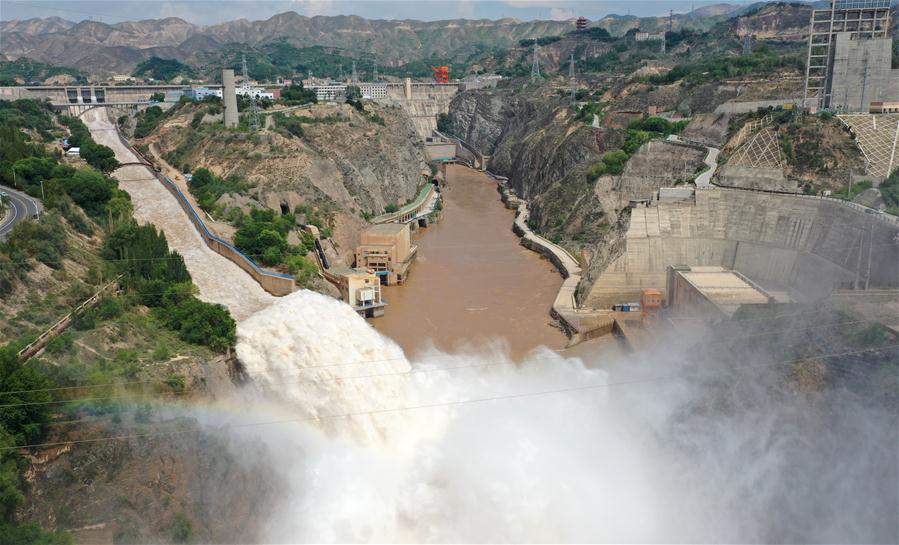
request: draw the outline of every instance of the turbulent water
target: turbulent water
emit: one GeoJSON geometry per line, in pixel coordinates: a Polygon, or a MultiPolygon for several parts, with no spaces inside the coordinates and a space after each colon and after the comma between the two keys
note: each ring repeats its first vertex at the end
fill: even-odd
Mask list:
{"type": "MultiPolygon", "coordinates": [[[[239,325],[238,355],[263,395],[247,411],[249,419],[263,413],[276,425],[243,428],[242,435],[267,444],[273,465],[289,491],[269,519],[262,542],[366,542],[627,541],[859,541],[890,536],[888,489],[873,468],[889,462],[889,451],[870,439],[883,429],[877,416],[847,409],[838,417],[823,421],[795,407],[779,407],[763,400],[720,415],[697,405],[696,394],[685,381],[646,378],[617,379],[546,350],[516,366],[501,351],[449,355],[434,351],[413,362],[344,304],[304,290],[284,298],[239,325]]],[[[648,367],[654,372],[678,370],[675,356],[654,361],[608,362],[610,368],[648,367]]]]}

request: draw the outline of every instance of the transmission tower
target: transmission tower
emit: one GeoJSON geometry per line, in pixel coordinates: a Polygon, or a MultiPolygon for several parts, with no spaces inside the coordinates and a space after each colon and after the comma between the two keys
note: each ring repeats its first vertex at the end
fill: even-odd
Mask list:
{"type": "Polygon", "coordinates": [[[355,60],[354,62],[353,60],[352,67],[352,73],[351,80],[353,85],[358,85],[359,82],[358,77],[355,60]]]}
{"type": "Polygon", "coordinates": [[[373,82],[377,82],[378,80],[378,76],[377,65],[376,61],[374,62],[373,63],[373,82]]]}
{"type": "Polygon", "coordinates": [[[539,65],[539,45],[535,43],[533,50],[533,59],[531,75],[531,80],[533,81],[541,77],[539,65]]]}
{"type": "Polygon", "coordinates": [[[244,87],[249,95],[251,103],[251,124],[254,131],[259,130],[258,106],[257,108],[256,96],[253,92],[250,86],[250,78],[249,80],[247,62],[244,54],[242,57],[242,69],[244,81],[244,87]]]}
{"type": "Polygon", "coordinates": [[[575,76],[575,62],[573,52],[570,58],[569,70],[570,90],[571,97],[570,98],[571,104],[574,104],[576,100],[576,92],[577,84],[575,76]]]}

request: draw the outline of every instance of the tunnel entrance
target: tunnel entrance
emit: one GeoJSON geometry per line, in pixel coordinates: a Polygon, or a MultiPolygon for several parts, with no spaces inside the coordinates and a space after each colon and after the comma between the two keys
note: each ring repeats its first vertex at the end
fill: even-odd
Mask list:
{"type": "Polygon", "coordinates": [[[288,214],[290,213],[290,209],[288,204],[284,202],[281,202],[280,205],[281,214],[283,215],[288,214]]]}

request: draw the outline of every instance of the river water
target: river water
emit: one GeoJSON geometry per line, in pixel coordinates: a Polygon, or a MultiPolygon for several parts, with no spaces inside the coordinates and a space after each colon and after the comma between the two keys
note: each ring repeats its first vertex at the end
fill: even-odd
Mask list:
{"type": "Polygon", "coordinates": [[[385,287],[382,295],[388,303],[385,316],[371,321],[376,329],[396,341],[412,357],[433,345],[444,351],[456,351],[483,347],[492,342],[508,350],[517,359],[538,346],[561,349],[567,341],[563,333],[552,325],[549,311],[563,279],[549,261],[520,245],[517,237],[511,230],[514,213],[503,206],[494,180],[484,174],[461,165],[447,165],[447,186],[444,192],[444,214],[441,222],[419,231],[417,236],[418,256],[405,285],[385,287]]]}

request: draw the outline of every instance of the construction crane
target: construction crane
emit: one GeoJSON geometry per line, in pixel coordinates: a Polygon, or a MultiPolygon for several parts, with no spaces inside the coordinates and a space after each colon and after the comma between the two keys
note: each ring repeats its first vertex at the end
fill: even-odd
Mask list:
{"type": "Polygon", "coordinates": [[[259,130],[259,122],[258,109],[256,100],[256,96],[250,86],[250,78],[249,80],[247,62],[244,54],[242,57],[242,69],[244,81],[244,87],[246,90],[251,102],[251,125],[254,131],[259,130]]]}
{"type": "Polygon", "coordinates": [[[449,66],[438,66],[436,67],[432,66],[433,76],[436,83],[449,83],[449,66]]]}

